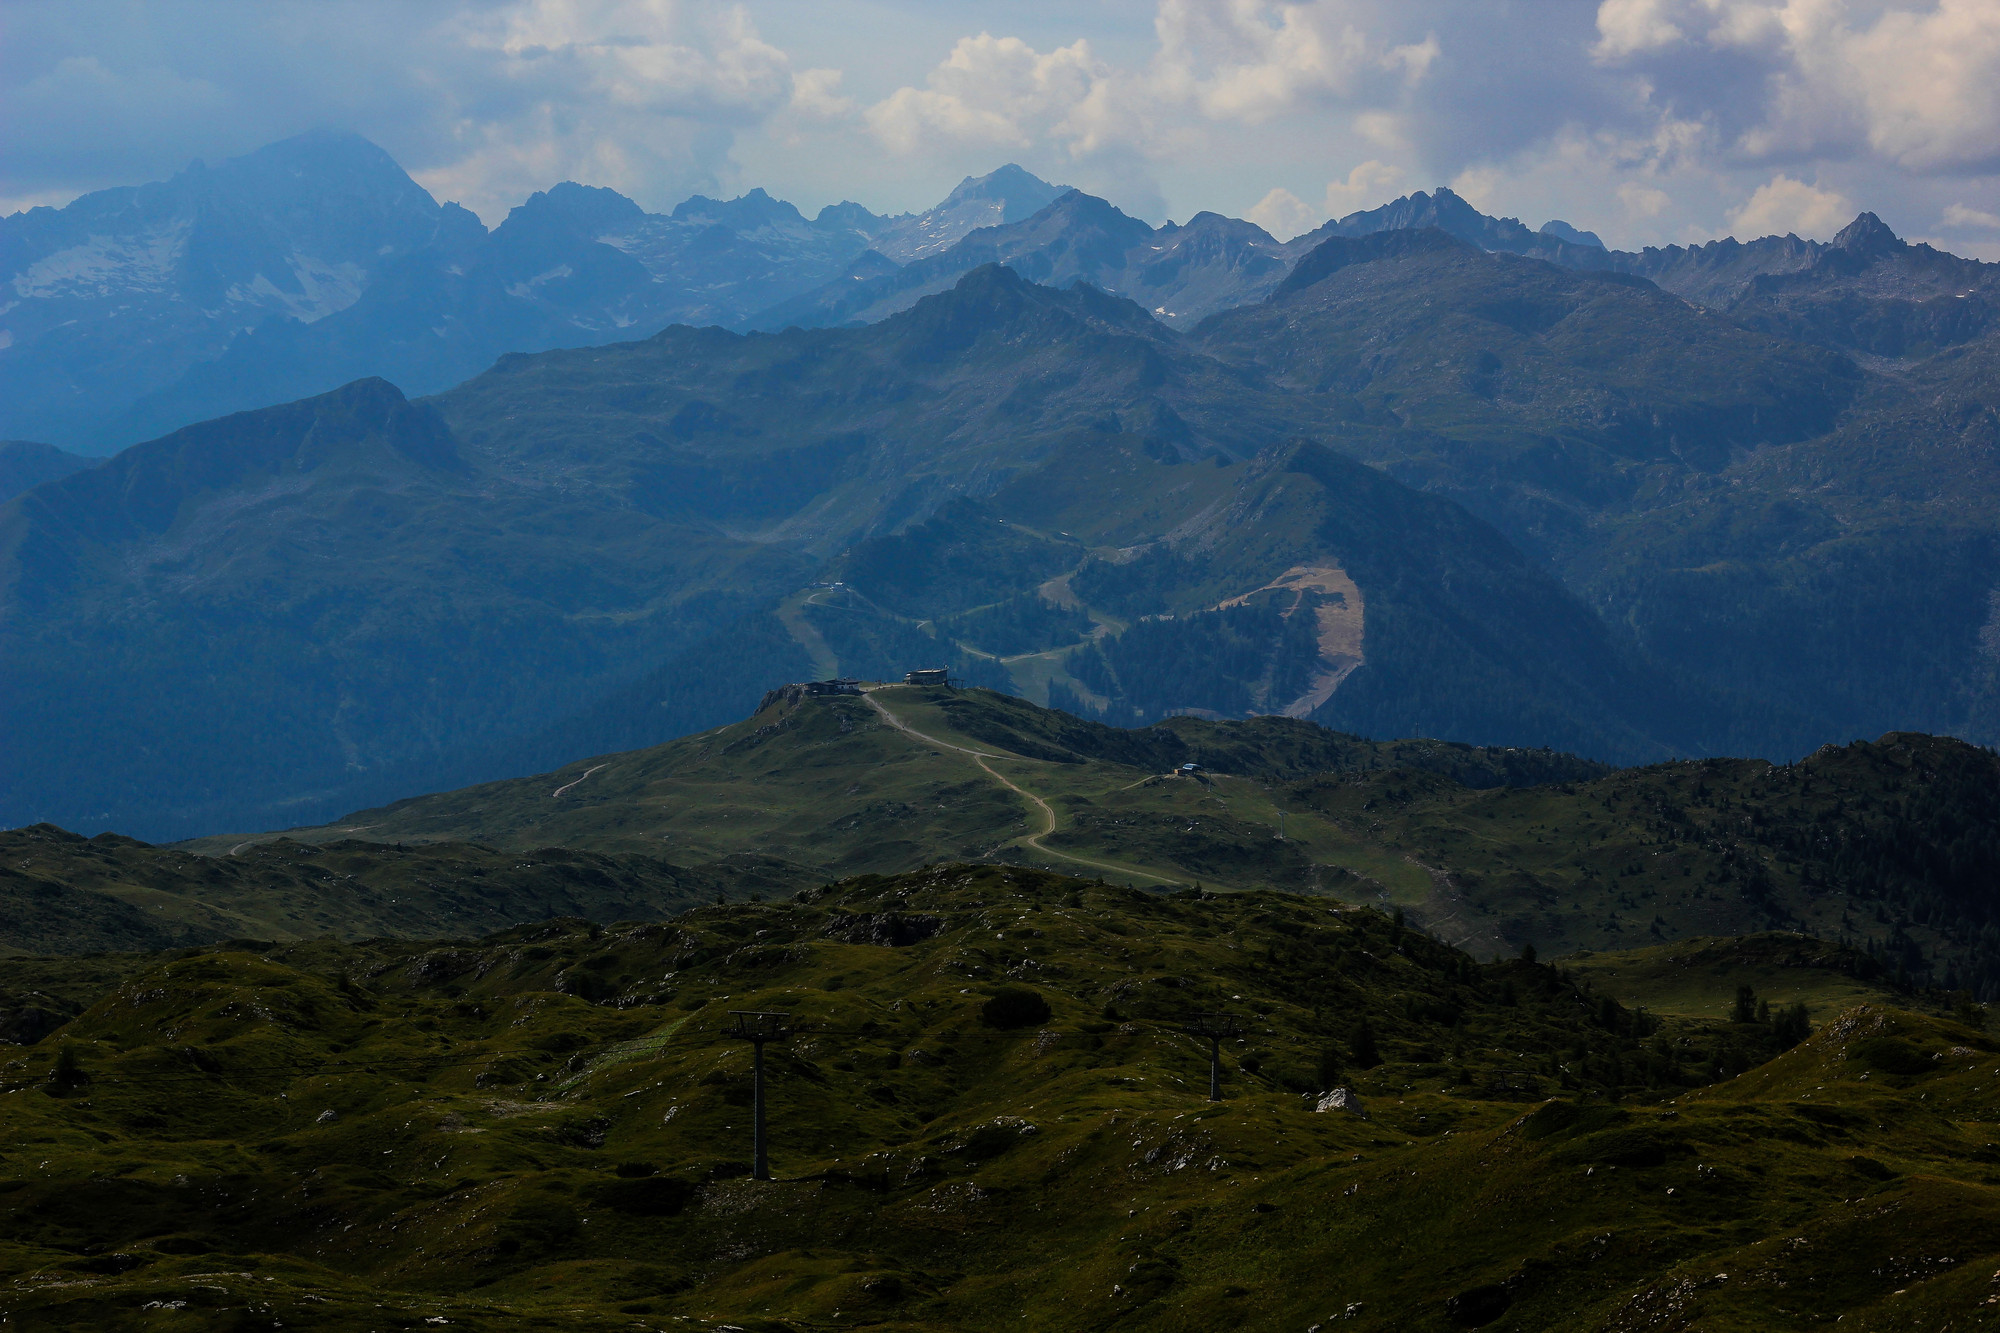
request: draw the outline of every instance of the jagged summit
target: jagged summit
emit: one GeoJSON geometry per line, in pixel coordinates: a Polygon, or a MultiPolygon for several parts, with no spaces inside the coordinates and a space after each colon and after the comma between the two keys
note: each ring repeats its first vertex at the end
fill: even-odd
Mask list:
{"type": "Polygon", "coordinates": [[[1485,249],[1516,250],[1532,246],[1539,237],[1516,219],[1488,217],[1447,187],[1440,186],[1431,194],[1419,191],[1378,208],[1350,214],[1310,235],[1362,236],[1376,232],[1434,227],[1485,249]]]}
{"type": "Polygon", "coordinates": [[[637,203],[613,189],[605,187],[592,187],[565,181],[544,192],[538,192],[510,213],[509,220],[545,209],[575,228],[579,233],[593,238],[615,228],[633,226],[645,217],[644,212],[637,203]]]}
{"type": "Polygon", "coordinates": [[[1875,255],[1893,253],[1908,247],[1874,212],[1863,211],[1834,237],[1830,247],[1858,254],[1875,255]]]}
{"type": "Polygon", "coordinates": [[[982,177],[965,177],[940,207],[949,207],[973,201],[995,201],[1003,207],[1003,222],[1018,221],[1030,216],[1069,190],[1066,186],[1054,185],[1035,176],[1019,166],[1009,163],[982,177]]]}
{"type": "Polygon", "coordinates": [[[773,198],[760,186],[736,198],[723,201],[696,194],[676,207],[670,216],[676,222],[706,222],[721,223],[740,231],[752,231],[764,227],[803,226],[806,220],[793,204],[773,198]]]}
{"type": "Polygon", "coordinates": [[[1053,185],[1011,164],[981,177],[966,177],[941,204],[926,212],[892,220],[876,238],[874,249],[904,265],[945,251],[976,229],[1025,221],[1066,193],[1068,187],[1053,185]]]}

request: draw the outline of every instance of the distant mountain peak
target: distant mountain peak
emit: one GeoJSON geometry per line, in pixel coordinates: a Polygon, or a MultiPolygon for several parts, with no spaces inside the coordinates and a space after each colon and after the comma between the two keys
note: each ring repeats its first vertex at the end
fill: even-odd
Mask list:
{"type": "Polygon", "coordinates": [[[693,196],[676,206],[671,215],[675,222],[718,222],[740,231],[753,231],[760,227],[802,227],[807,225],[803,216],[793,204],[772,197],[761,187],[756,187],[731,200],[720,200],[699,195],[693,196]]]}
{"type": "Polygon", "coordinates": [[[812,220],[815,226],[822,228],[844,227],[871,232],[881,220],[863,205],[845,199],[841,203],[825,205],[812,220]]]}
{"type": "Polygon", "coordinates": [[[1892,253],[1906,248],[1906,244],[1872,212],[1862,212],[1835,236],[1831,244],[1832,248],[1865,255],[1892,253]]]}
{"type": "Polygon", "coordinates": [[[1302,240],[1311,246],[1328,235],[1359,236],[1381,231],[1435,227],[1483,249],[1516,251],[1532,248],[1541,239],[1517,219],[1489,217],[1444,185],[1428,194],[1420,190],[1375,209],[1352,213],[1291,243],[1297,247],[1302,240]]]}
{"type": "Polygon", "coordinates": [[[1005,263],[982,263],[961,276],[952,287],[927,296],[882,322],[912,361],[933,361],[957,354],[984,340],[1019,341],[1025,328],[1027,345],[1037,345],[1094,326],[1108,326],[1148,337],[1165,337],[1165,330],[1136,304],[1078,280],[1063,290],[1033,282],[1005,263]]]}
{"type": "Polygon", "coordinates": [[[1127,228],[1137,225],[1150,234],[1151,228],[1141,221],[1131,217],[1105,199],[1071,188],[1023,220],[1028,221],[1041,219],[1109,225],[1127,228]]]}
{"type": "Polygon", "coordinates": [[[1376,231],[1359,236],[1331,236],[1301,258],[1289,276],[1274,290],[1269,300],[1275,302],[1309,288],[1343,268],[1417,253],[1477,250],[1477,246],[1435,225],[1376,231]]]}
{"type": "Polygon", "coordinates": [[[1566,243],[1593,247],[1602,250],[1607,249],[1602,240],[1593,232],[1579,229],[1560,219],[1551,219],[1543,224],[1539,230],[1540,234],[1551,236],[1566,243]]]}
{"type": "Polygon", "coordinates": [[[947,249],[976,229],[1019,222],[1032,217],[1069,192],[1069,187],[1053,185],[1010,163],[982,177],[965,177],[939,205],[921,214],[892,219],[876,239],[876,249],[902,264],[947,249]]]}
{"type": "MultiPolygon", "coordinates": [[[[403,174],[402,169],[387,151],[357,132],[330,127],[320,127],[270,143],[225,163],[288,161],[312,161],[321,163],[343,159],[403,174]]],[[[206,168],[206,163],[196,158],[190,168],[206,168]]]]}
{"type": "Polygon", "coordinates": [[[1049,183],[1011,162],[982,177],[967,176],[948,196],[940,208],[975,200],[993,200],[1002,203],[1006,211],[1003,221],[1010,222],[1027,218],[1067,192],[1069,187],[1049,183]]]}
{"type": "Polygon", "coordinates": [[[645,213],[636,202],[608,187],[593,187],[565,181],[544,192],[535,193],[521,208],[547,207],[553,209],[581,233],[593,238],[615,228],[633,226],[645,217],[645,213]]]}

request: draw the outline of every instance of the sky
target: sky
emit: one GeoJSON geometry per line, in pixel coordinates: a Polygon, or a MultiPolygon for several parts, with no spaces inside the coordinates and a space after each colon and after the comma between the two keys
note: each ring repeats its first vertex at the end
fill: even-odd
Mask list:
{"type": "Polygon", "coordinates": [[[1789,232],[1825,240],[1865,208],[1906,237],[2000,261],[2000,0],[1066,0],[743,0],[277,0],[157,3],[109,0],[9,0],[0,7],[0,213],[172,175],[197,157],[215,161],[312,128],[354,129],[384,147],[425,187],[496,224],[531,192],[566,179],[616,188],[656,211],[695,193],[734,196],[758,185],[808,211],[847,198],[884,213],[928,208],[965,176],[1010,163],[1099,195],[1154,224],[1208,210],[1253,219],[1282,237],[1418,189],[1447,185],[1485,211],[1538,224],[1559,217],[1621,248],[1789,232]]]}

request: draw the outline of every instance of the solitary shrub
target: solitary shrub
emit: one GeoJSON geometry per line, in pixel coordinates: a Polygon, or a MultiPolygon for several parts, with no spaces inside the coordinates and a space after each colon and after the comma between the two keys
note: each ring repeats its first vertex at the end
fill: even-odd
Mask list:
{"type": "Polygon", "coordinates": [[[1781,1050],[1788,1050],[1805,1040],[1810,1034],[1811,1028],[1808,1011],[1804,1003],[1797,1003],[1772,1013],[1771,1024],[1775,1040],[1781,1050]]]}
{"type": "Polygon", "coordinates": [[[87,1084],[90,1078],[82,1069],[74,1047],[66,1043],[59,1048],[56,1060],[49,1076],[49,1083],[58,1091],[69,1091],[87,1084]]]}
{"type": "Polygon", "coordinates": [[[1350,1042],[1351,1061],[1356,1067],[1364,1069],[1374,1068],[1383,1062],[1376,1036],[1369,1021],[1364,1017],[1357,1024],[1353,1031],[1350,1042]]]}
{"type": "Polygon", "coordinates": [[[1342,1062],[1339,1050],[1330,1044],[1322,1048],[1318,1057],[1316,1072],[1319,1090],[1329,1090],[1338,1085],[1342,1072],[1342,1062]]]}
{"type": "Polygon", "coordinates": [[[1008,987],[995,992],[981,1008],[981,1021],[995,1028],[1012,1029],[1038,1025],[1046,1022],[1052,1017],[1052,1011],[1045,998],[1036,992],[1023,988],[1008,987]]]}

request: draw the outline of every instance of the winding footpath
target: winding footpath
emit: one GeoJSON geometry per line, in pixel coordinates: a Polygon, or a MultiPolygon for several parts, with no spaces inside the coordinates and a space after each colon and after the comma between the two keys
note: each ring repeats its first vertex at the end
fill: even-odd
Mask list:
{"type": "Polygon", "coordinates": [[[1163,884],[1176,884],[1180,881],[1130,867],[1084,858],[1046,846],[1041,840],[1056,831],[1057,820],[1053,808],[1040,796],[1022,787],[991,766],[987,759],[1002,757],[948,742],[915,729],[895,714],[871,690],[866,692],[866,699],[891,726],[915,739],[936,747],[965,755],[997,782],[1027,800],[1041,815],[1044,826],[1039,831],[1013,840],[1050,857],[1104,871],[1147,879],[1163,884]]]}

